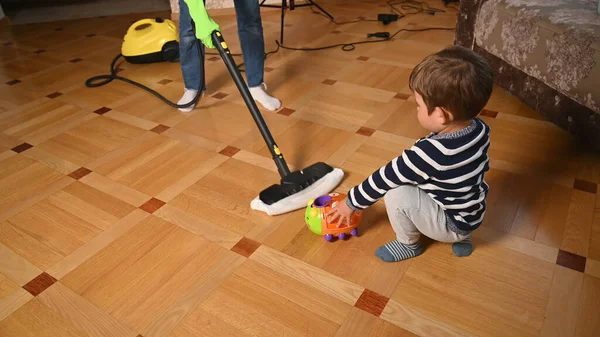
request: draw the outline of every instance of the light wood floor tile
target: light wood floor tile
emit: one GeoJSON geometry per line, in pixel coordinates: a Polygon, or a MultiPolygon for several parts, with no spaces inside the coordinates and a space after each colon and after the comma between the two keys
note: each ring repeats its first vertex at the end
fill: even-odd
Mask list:
{"type": "MultiPolygon", "coordinates": [[[[149,93],[142,93],[136,91],[134,96],[124,95],[122,100],[115,102],[109,102],[110,106],[114,109],[129,115],[136,119],[140,119],[172,127],[176,125],[187,118],[185,114],[165,104],[149,93]]],[[[183,93],[183,88],[176,89],[165,86],[155,89],[160,91],[163,96],[169,97],[171,101],[177,102],[183,93]]],[[[154,83],[158,82],[162,78],[158,78],[154,83]]],[[[131,78],[135,80],[133,75],[131,78]]]]}
{"type": "Polygon", "coordinates": [[[48,152],[68,160],[79,165],[83,166],[92,161],[125,144],[125,143],[142,134],[145,130],[105,117],[101,116],[46,141],[40,144],[40,147],[48,152]]]}
{"type": "Polygon", "coordinates": [[[368,336],[378,322],[379,319],[377,317],[357,308],[353,308],[350,312],[346,317],[345,321],[341,325],[335,336],[337,337],[354,336],[368,336]]]}
{"type": "Polygon", "coordinates": [[[554,271],[554,265],[507,249],[486,245],[478,245],[472,255],[480,258],[456,259],[450,249],[449,245],[435,244],[426,249],[425,253],[415,260],[405,274],[392,298],[399,303],[416,309],[427,315],[479,336],[503,334],[516,335],[538,335],[542,326],[554,271]],[[457,307],[471,308],[469,316],[464,316],[461,311],[456,311],[457,307]],[[440,248],[444,250],[444,254],[439,253],[440,248]],[[427,275],[436,275],[434,279],[427,275]]]}
{"type": "Polygon", "coordinates": [[[126,123],[139,128],[146,130],[150,130],[159,125],[158,123],[153,122],[134,116],[121,112],[117,110],[112,110],[103,115],[105,116],[121,122],[126,123]]]}
{"type": "Polygon", "coordinates": [[[75,171],[80,168],[80,166],[45,151],[37,147],[34,147],[22,153],[24,157],[25,156],[35,160],[47,166],[52,169],[67,175],[75,171]]]}
{"type": "Polygon", "coordinates": [[[434,318],[410,307],[401,304],[393,300],[390,300],[381,315],[381,318],[411,332],[421,336],[433,335],[448,336],[474,336],[453,326],[437,320],[434,318]]]}
{"type": "Polygon", "coordinates": [[[363,291],[363,288],[335,276],[329,274],[318,268],[309,265],[294,259],[282,253],[276,251],[263,245],[251,256],[251,259],[304,283],[339,299],[349,304],[354,304],[363,291]]]}
{"type": "Polygon", "coordinates": [[[55,92],[61,90],[61,89],[83,84],[87,79],[98,74],[97,68],[85,62],[73,63],[70,62],[62,63],[56,66],[40,72],[23,77],[22,79],[31,80],[31,83],[49,92],[55,92]]]}
{"type": "Polygon", "coordinates": [[[252,335],[269,336],[283,335],[296,336],[334,336],[339,327],[335,322],[309,311],[304,307],[253,282],[234,274],[229,278],[218,288],[201,304],[201,308],[231,325],[252,335]],[[266,301],[270,305],[263,305],[266,301]]]}
{"type": "MultiPolygon", "coordinates": [[[[207,175],[227,160],[227,156],[217,155],[212,155],[201,163],[203,165],[199,165],[187,174],[183,174],[180,180],[170,185],[160,193],[157,196],[157,198],[166,202],[170,201],[187,189],[207,175]]],[[[204,155],[208,157],[208,154],[204,155]]]]}
{"type": "Polygon", "coordinates": [[[193,171],[199,166],[213,157],[214,153],[199,149],[165,136],[158,136],[133,148],[108,162],[96,167],[94,170],[100,174],[119,183],[151,196],[157,195],[176,182],[193,171]]]}
{"type": "Polygon", "coordinates": [[[0,244],[0,256],[2,257],[0,260],[0,272],[7,277],[20,286],[22,286],[26,284],[37,276],[42,273],[42,270],[37,267],[27,260],[9,248],[2,244],[0,244]]]}
{"type": "Polygon", "coordinates": [[[407,85],[412,69],[407,67],[397,67],[389,65],[369,62],[359,63],[354,66],[359,67],[363,70],[359,73],[356,72],[354,67],[349,67],[335,76],[337,80],[384,90],[391,92],[398,93],[407,85]]]}
{"type": "Polygon", "coordinates": [[[595,318],[600,310],[600,279],[585,274],[583,281],[583,288],[582,288],[579,312],[579,318],[577,322],[577,327],[575,331],[575,336],[582,336],[589,337],[598,335],[600,332],[600,322],[595,318]]]}
{"type": "Polygon", "coordinates": [[[567,219],[572,198],[574,191],[563,187],[554,185],[550,190],[547,196],[547,201],[543,215],[535,237],[535,241],[554,247],[560,247],[563,240],[567,219]]]}
{"type": "Polygon", "coordinates": [[[100,233],[100,229],[68,212],[61,209],[47,200],[45,200],[3,223],[1,229],[4,244],[17,252],[42,269],[46,269],[74,251],[100,233]]]}
{"type": "Polygon", "coordinates": [[[316,290],[311,286],[303,283],[287,275],[278,272],[266,266],[252,260],[250,260],[235,271],[234,275],[238,276],[244,280],[244,283],[254,283],[271,292],[301,306],[307,311],[340,325],[349,313],[352,307],[351,305],[333,297],[321,290],[316,290]]]}
{"type": "Polygon", "coordinates": [[[33,296],[24,289],[4,275],[0,273],[0,321],[4,320],[7,317],[22,306],[26,304],[33,296]]]}
{"type": "Polygon", "coordinates": [[[3,221],[15,215],[53,193],[67,186],[75,180],[64,176],[42,164],[38,163],[31,159],[21,156],[14,156],[4,161],[0,173],[0,197],[4,200],[0,207],[0,221],[3,221]]]}
{"type": "Polygon", "coordinates": [[[244,329],[239,329],[228,322],[229,318],[223,318],[209,312],[202,308],[198,308],[191,313],[183,323],[178,326],[172,333],[167,336],[172,337],[184,337],[188,336],[209,337],[218,337],[222,336],[239,337],[249,337],[254,336],[251,331],[244,329]]]}
{"type": "Polygon", "coordinates": [[[147,218],[150,214],[138,209],[137,209],[100,234],[48,269],[47,273],[59,280],[60,279],[75,269],[122,235],[124,234],[140,222],[147,218]]]}
{"type": "Polygon", "coordinates": [[[124,185],[123,185],[93,172],[80,180],[81,182],[107,194],[111,195],[134,206],[139,207],[151,198],[150,196],[124,185]]]}
{"type": "Polygon", "coordinates": [[[1,225],[3,243],[17,252],[42,269],[47,269],[75,251],[81,247],[133,210],[133,207],[109,195],[104,194],[82,183],[76,182],[71,185],[9,219],[1,225]]]}
{"type": "Polygon", "coordinates": [[[57,282],[37,297],[39,301],[54,311],[54,313],[60,316],[65,322],[83,332],[88,336],[92,336],[99,337],[104,336],[127,337],[136,337],[138,334],[98,308],[59,282],[57,282]]]}
{"type": "Polygon", "coordinates": [[[2,132],[1,134],[0,132],[0,147],[4,150],[9,150],[23,143],[23,142],[16,137],[8,135],[2,132]]]}
{"type": "MultiPolygon", "coordinates": [[[[202,113],[195,114],[186,119],[185,123],[180,123],[174,127],[180,131],[224,144],[232,144],[249,132],[255,132],[256,125],[245,105],[226,102],[222,102],[212,106],[206,107],[202,113]]],[[[276,125],[280,121],[285,119],[285,116],[274,114],[264,114],[263,116],[265,121],[269,127],[276,125]]]]}
{"type": "Polygon", "coordinates": [[[600,279],[600,261],[594,260],[590,258],[587,258],[586,263],[585,269],[585,273],[600,279]]]}
{"type": "MultiPolygon", "coordinates": [[[[600,208],[596,207],[596,210],[594,214],[594,218],[593,222],[590,243],[590,248],[588,256],[590,258],[600,261],[600,208]]],[[[596,200],[600,200],[598,196],[596,200]]]]}
{"type": "Polygon", "coordinates": [[[78,267],[66,275],[61,282],[79,294],[95,291],[111,283],[107,282],[122,274],[130,267],[149,252],[156,248],[165,237],[175,232],[177,227],[154,217],[149,217],[136,225],[119,238],[108,245],[78,267]]]}
{"type": "Polygon", "coordinates": [[[582,273],[557,265],[555,269],[554,277],[549,298],[543,327],[540,336],[574,336],[577,323],[579,307],[581,302],[581,295],[584,277],[582,273]]]}
{"type": "Polygon", "coordinates": [[[4,161],[4,160],[16,155],[16,153],[10,150],[5,150],[5,151],[0,153],[0,162],[4,161]]]}
{"type": "Polygon", "coordinates": [[[36,299],[33,299],[26,304],[0,323],[0,335],[5,336],[40,337],[62,336],[67,337],[86,337],[85,333],[72,326],[62,319],[59,315],[36,299]]]}
{"type": "Polygon", "coordinates": [[[188,143],[189,145],[196,146],[203,149],[217,152],[221,150],[227,146],[223,144],[209,139],[208,139],[181,131],[176,128],[171,128],[164,132],[164,135],[177,140],[188,143]]]}
{"type": "Polygon", "coordinates": [[[565,226],[565,231],[560,249],[583,256],[587,256],[589,248],[594,214],[595,201],[596,195],[590,193],[574,190],[565,226]]]}
{"type": "Polygon", "coordinates": [[[37,145],[45,140],[57,135],[94,118],[95,116],[81,110],[75,106],[66,104],[56,100],[46,100],[39,105],[25,110],[16,110],[2,119],[0,126],[6,134],[14,136],[28,142],[33,145],[37,145]]]}
{"type": "Polygon", "coordinates": [[[229,249],[233,247],[242,237],[242,235],[235,233],[220,225],[198,217],[179,208],[169,205],[165,205],[157,211],[154,215],[172,223],[195,234],[205,238],[222,246],[229,249]]]}
{"type": "Polygon", "coordinates": [[[211,244],[203,251],[170,281],[171,287],[166,287],[160,292],[159,296],[155,296],[149,304],[157,307],[151,311],[161,314],[144,330],[144,335],[151,337],[167,336],[179,326],[185,326],[184,320],[189,321],[188,317],[193,317],[194,310],[223,282],[231,275],[236,268],[242,264],[245,259],[240,255],[227,251],[218,245],[211,244]],[[176,292],[170,289],[179,289],[176,292]]]}
{"type": "Polygon", "coordinates": [[[558,255],[558,248],[552,247],[517,236],[501,232],[487,226],[483,226],[473,233],[473,237],[484,241],[491,244],[496,244],[513,250],[551,263],[555,263],[558,255]]]}

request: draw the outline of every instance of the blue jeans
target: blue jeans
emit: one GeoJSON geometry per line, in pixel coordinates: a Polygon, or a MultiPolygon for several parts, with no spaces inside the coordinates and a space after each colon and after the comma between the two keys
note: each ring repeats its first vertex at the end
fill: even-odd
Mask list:
{"type": "MultiPolygon", "coordinates": [[[[246,79],[249,87],[253,87],[260,86],[264,81],[264,43],[263,30],[258,0],[234,0],[239,37],[245,66],[246,79]]],[[[202,91],[206,91],[205,75],[200,64],[201,60],[199,57],[198,47],[191,23],[191,19],[188,7],[183,0],[179,0],[180,12],[179,26],[180,52],[180,63],[185,86],[188,89],[199,90],[201,82],[203,82],[202,91]]],[[[202,54],[204,54],[206,48],[200,42],[202,54]]]]}

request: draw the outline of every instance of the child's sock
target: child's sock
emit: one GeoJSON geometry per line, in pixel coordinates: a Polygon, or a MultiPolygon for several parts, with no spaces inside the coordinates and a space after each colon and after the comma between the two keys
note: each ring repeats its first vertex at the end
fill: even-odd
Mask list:
{"type": "MultiPolygon", "coordinates": [[[[182,105],[187,103],[193,100],[197,93],[197,90],[193,89],[187,89],[186,87],[184,94],[177,104],[182,105]]],[[[190,112],[195,108],[196,104],[193,104],[188,107],[184,108],[179,108],[180,111],[185,112],[190,112]]],[[[200,94],[203,96],[204,93],[200,94]]]]}
{"type": "Polygon", "coordinates": [[[472,253],[473,249],[471,236],[470,235],[462,241],[461,242],[453,243],[452,245],[452,249],[456,256],[461,257],[468,256],[472,253]]]}
{"type": "Polygon", "coordinates": [[[277,111],[281,106],[281,102],[277,99],[269,95],[268,95],[261,85],[256,87],[250,87],[249,90],[254,100],[258,101],[262,106],[268,110],[273,111],[277,111]]]}
{"type": "Polygon", "coordinates": [[[422,254],[424,249],[420,242],[413,244],[408,245],[401,243],[396,240],[394,240],[380,247],[376,250],[375,255],[385,262],[396,262],[417,256],[422,254]]]}

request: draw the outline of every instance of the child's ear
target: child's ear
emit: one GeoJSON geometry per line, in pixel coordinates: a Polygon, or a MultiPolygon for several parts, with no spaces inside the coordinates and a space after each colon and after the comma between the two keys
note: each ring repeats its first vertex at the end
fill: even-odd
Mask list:
{"type": "Polygon", "coordinates": [[[439,121],[442,125],[445,125],[453,121],[453,117],[451,113],[445,109],[440,107],[436,107],[433,112],[433,114],[439,121]]]}

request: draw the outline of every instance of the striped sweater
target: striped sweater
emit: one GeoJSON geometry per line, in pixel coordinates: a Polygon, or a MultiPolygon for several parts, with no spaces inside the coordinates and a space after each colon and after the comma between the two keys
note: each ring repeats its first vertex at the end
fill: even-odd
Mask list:
{"type": "Polygon", "coordinates": [[[347,204],[353,210],[365,209],[384,196],[389,190],[405,184],[415,185],[430,195],[446,212],[449,228],[458,234],[465,235],[479,227],[482,222],[486,208],[486,198],[489,187],[484,178],[484,173],[489,170],[488,152],[490,141],[489,137],[490,127],[477,117],[468,127],[453,133],[437,135],[433,133],[426,137],[420,139],[409,149],[375,172],[360,184],[352,188],[348,193],[347,204]]]}

